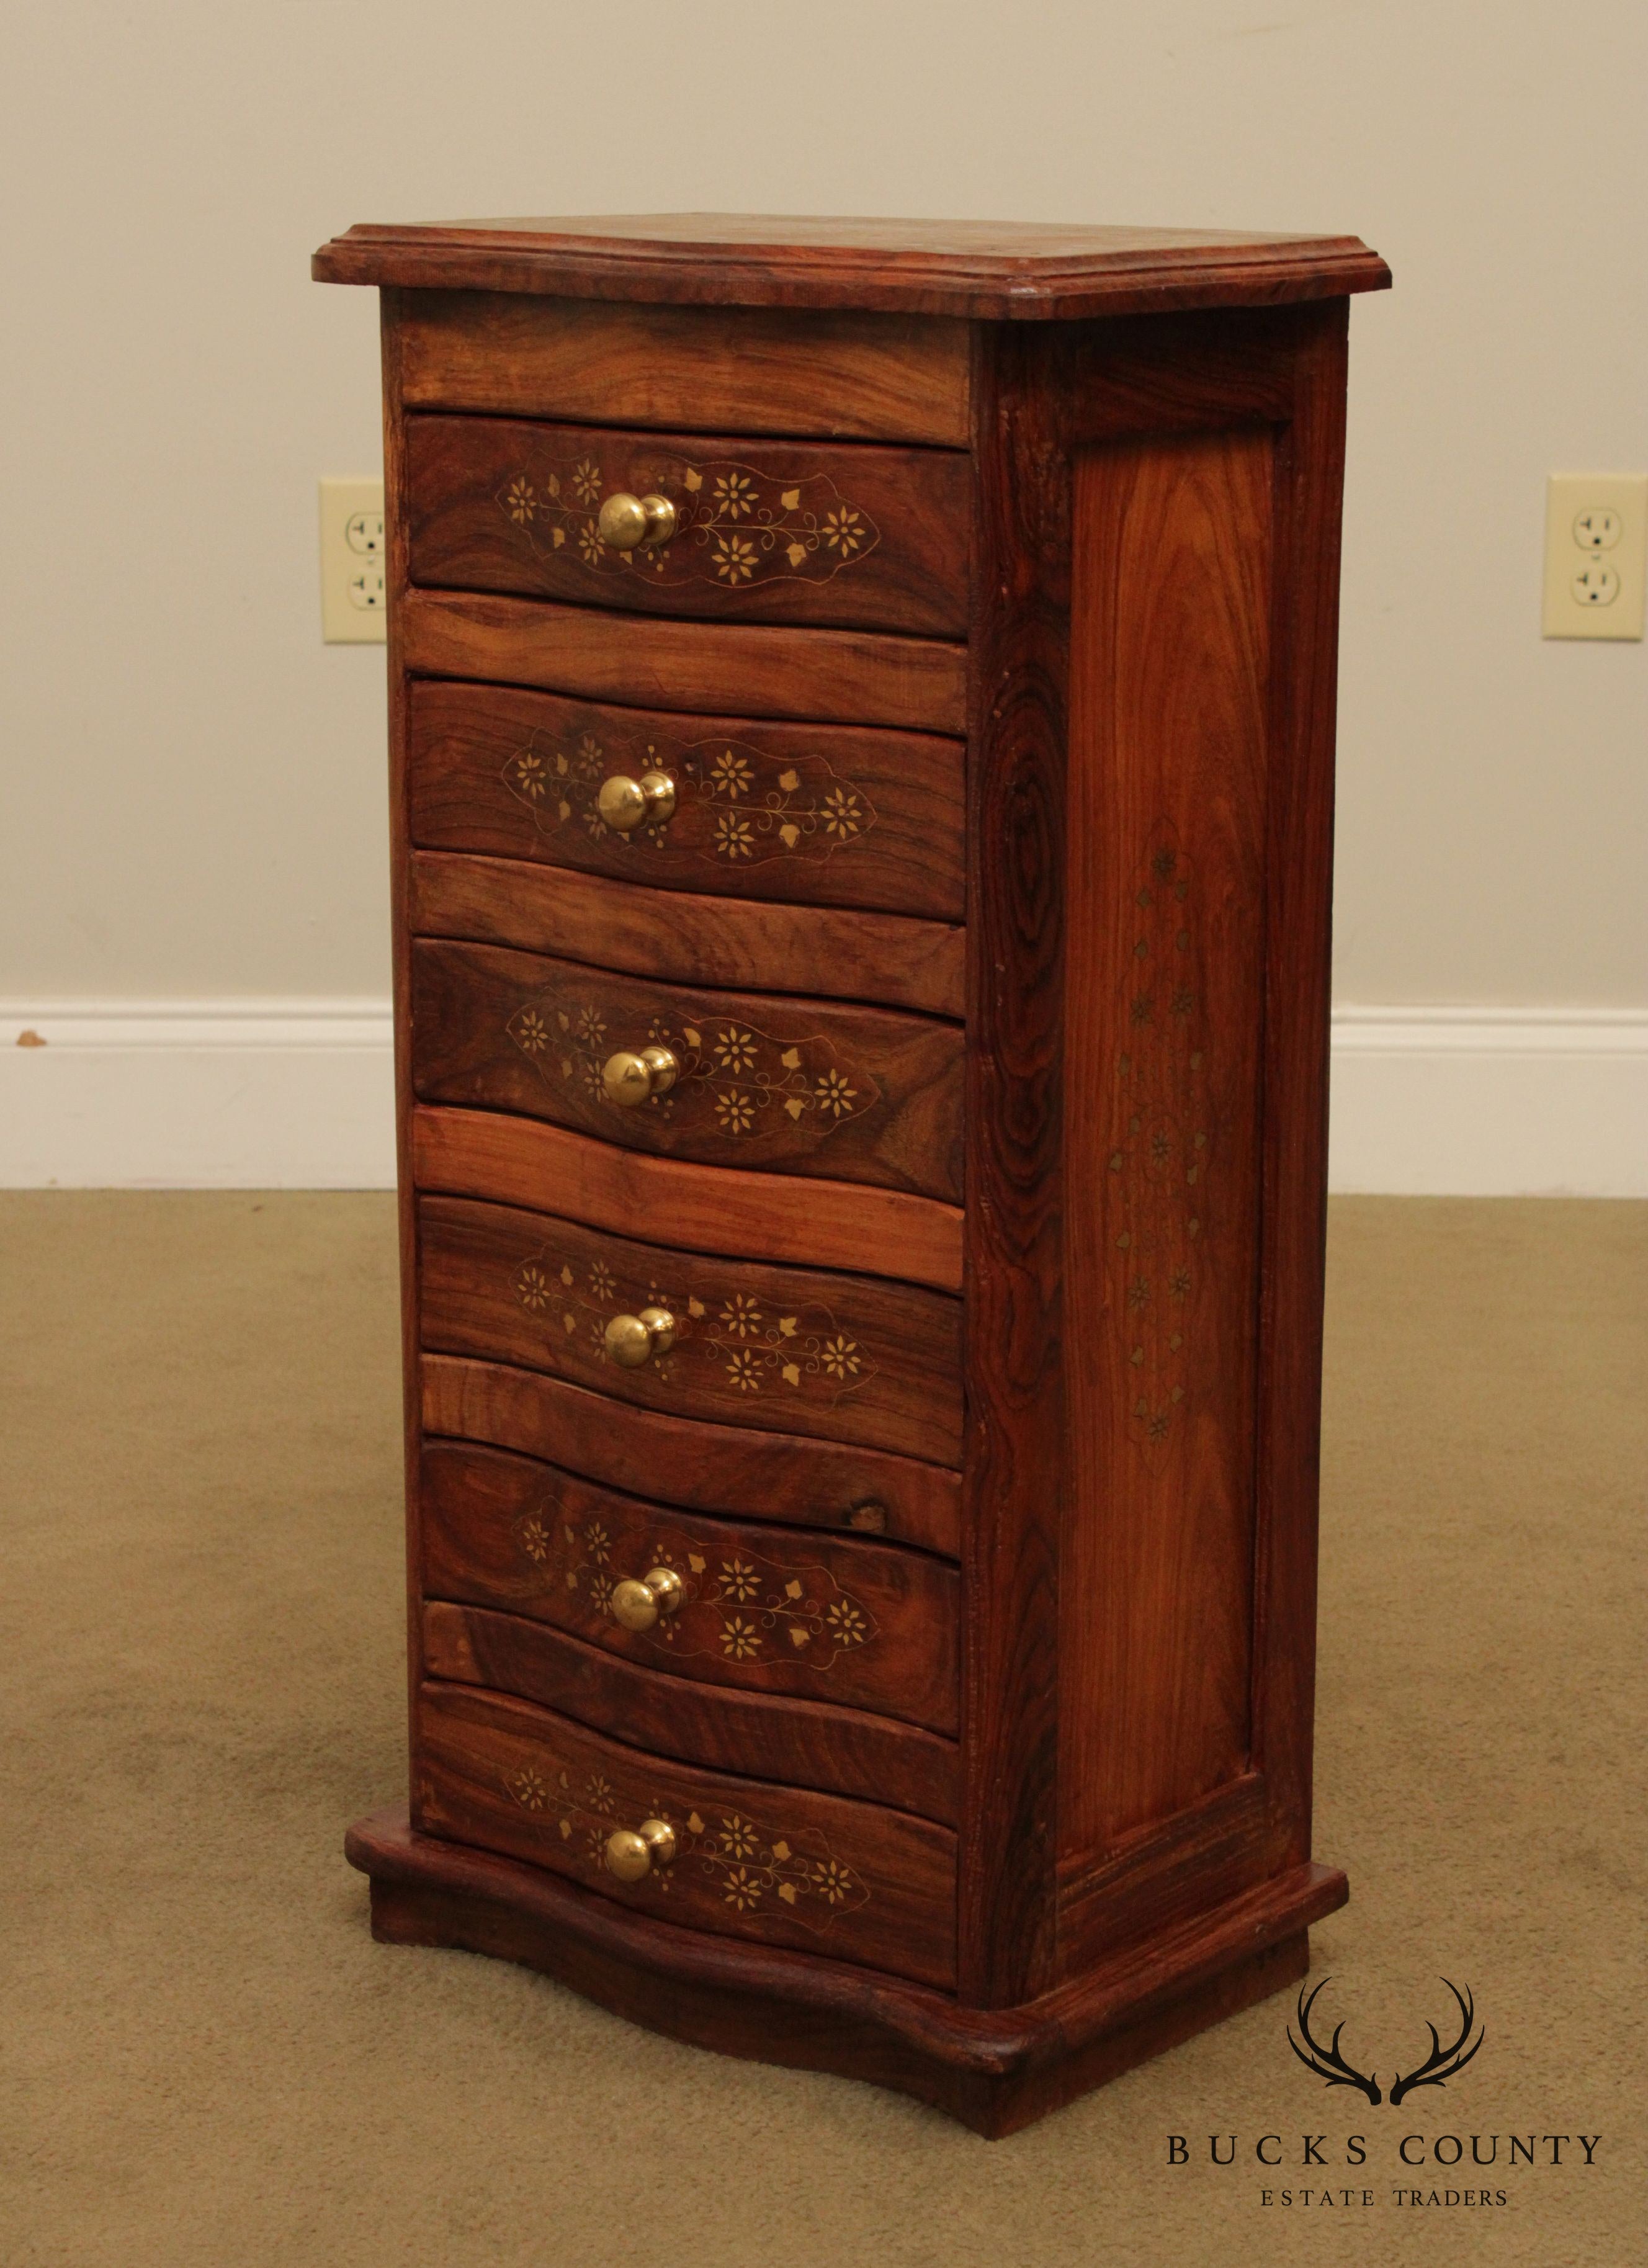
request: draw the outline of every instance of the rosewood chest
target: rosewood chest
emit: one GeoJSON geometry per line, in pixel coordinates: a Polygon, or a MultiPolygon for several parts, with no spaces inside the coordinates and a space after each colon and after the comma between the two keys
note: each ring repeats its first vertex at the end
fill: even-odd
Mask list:
{"type": "Polygon", "coordinates": [[[718,2050],[869,2077],[999,2134],[1300,1975],[1309,1926],[1347,1894],[1311,1853],[1310,1798],[1336,591],[1348,295],[1389,281],[1357,239],[685,217],[355,228],[316,255],[318,277],[382,286],[389,540],[395,969],[410,1542],[411,1802],[352,1830],[379,1936],[520,1959],[645,2024],[718,2050]]]}

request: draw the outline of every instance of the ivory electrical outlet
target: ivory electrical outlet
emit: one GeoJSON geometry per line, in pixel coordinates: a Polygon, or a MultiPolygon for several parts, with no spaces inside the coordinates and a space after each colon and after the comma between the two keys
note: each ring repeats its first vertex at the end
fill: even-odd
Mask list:
{"type": "Polygon", "coordinates": [[[1648,585],[1648,475],[1551,475],[1548,485],[1542,636],[1548,638],[1641,640],[1644,631],[1644,596],[1648,585]]]}
{"type": "Polygon", "coordinates": [[[323,478],[320,482],[320,518],[322,632],[326,643],[383,642],[386,637],[386,596],[383,482],[380,479],[323,478]]]}

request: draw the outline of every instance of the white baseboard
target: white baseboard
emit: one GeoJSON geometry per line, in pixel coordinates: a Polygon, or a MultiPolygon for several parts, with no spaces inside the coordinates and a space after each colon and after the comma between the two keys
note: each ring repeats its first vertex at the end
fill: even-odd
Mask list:
{"type": "Polygon", "coordinates": [[[37,1005],[0,1002],[0,1187],[376,1188],[394,1186],[395,1166],[391,1014],[383,999],[303,998],[190,1001],[74,1001],[37,1005]]]}
{"type": "MultiPolygon", "coordinates": [[[[390,1012],[379,999],[0,1003],[0,1187],[379,1188],[394,1184],[390,1012]]],[[[1331,1182],[1335,1190],[1400,1194],[1648,1196],[1648,1012],[1344,1009],[1334,1017],[1331,1182]]]]}
{"type": "Polygon", "coordinates": [[[1352,1007],[1335,1011],[1333,1027],[1330,1185],[1335,1191],[1419,1195],[1648,1197],[1648,1012],[1598,1010],[1397,1009],[1352,1007]]]}

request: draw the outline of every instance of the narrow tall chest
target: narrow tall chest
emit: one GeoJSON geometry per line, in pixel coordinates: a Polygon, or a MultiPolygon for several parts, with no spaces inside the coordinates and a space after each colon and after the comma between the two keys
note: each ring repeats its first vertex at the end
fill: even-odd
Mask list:
{"type": "Polygon", "coordinates": [[[409,1500],[410,1801],[351,1830],[379,1936],[523,1960],[644,2024],[711,2048],[878,2080],[999,2134],[1301,1975],[1309,1925],[1344,1900],[1343,1875],[1312,1861],[1310,1810],[1337,570],[1348,297],[1389,277],[1357,239],[681,216],[353,229],[316,254],[317,276],[382,287],[389,539],[395,985],[409,1500]]]}

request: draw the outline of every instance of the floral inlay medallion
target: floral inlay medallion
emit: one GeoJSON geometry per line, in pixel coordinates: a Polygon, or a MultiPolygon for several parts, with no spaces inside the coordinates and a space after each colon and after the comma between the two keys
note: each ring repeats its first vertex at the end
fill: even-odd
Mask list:
{"type": "Polygon", "coordinates": [[[653,741],[612,750],[592,732],[556,737],[540,728],[506,759],[500,775],[508,791],[531,813],[536,833],[577,845],[581,838],[619,858],[633,850],[638,867],[662,847],[708,866],[742,868],[784,858],[820,860],[860,840],[878,823],[876,807],[865,790],[840,777],[823,756],[772,757],[753,745],[721,738],[678,744],[653,741]],[[597,799],[603,782],[616,772],[636,777],[651,768],[666,770],[676,785],[677,807],[669,821],[624,832],[611,828],[600,815],[597,799]]]}
{"type": "Polygon", "coordinates": [[[854,1328],[821,1303],[802,1305],[786,1313],[776,1303],[715,1285],[707,1276],[690,1285],[629,1274],[602,1261],[577,1263],[548,1244],[516,1267],[511,1279],[515,1300],[585,1360],[602,1364],[601,1383],[611,1383],[604,1351],[606,1326],[614,1314],[637,1314],[645,1307],[663,1307],[676,1318],[676,1337],[669,1351],[622,1374],[632,1388],[654,1381],[722,1398],[737,1408],[754,1398],[800,1401],[831,1410],[878,1376],[878,1366],[854,1328]]]}
{"type": "MultiPolygon", "coordinates": [[[[751,1549],[699,1550],[681,1534],[649,1528],[629,1553],[647,1566],[671,1566],[683,1580],[682,1604],[643,1632],[625,1632],[625,1647],[658,1648],[678,1660],[709,1657],[738,1665],[804,1661],[809,1670],[828,1673],[842,1657],[868,1645],[879,1632],[869,1609],[845,1591],[825,1568],[775,1566],[751,1549]]],[[[609,1604],[617,1573],[608,1525],[600,1520],[557,1523],[548,1507],[525,1514],[515,1525],[516,1540],[524,1555],[552,1583],[556,1580],[599,1620],[613,1621],[609,1604]]]]}
{"type": "Polygon", "coordinates": [[[733,1809],[692,1808],[683,1820],[678,1809],[641,1789],[621,1796],[601,1773],[573,1774],[548,1762],[520,1768],[504,1778],[505,1792],[522,1810],[554,1824],[563,1845],[592,1872],[603,1878],[605,1844],[616,1827],[644,1816],[666,1819],[676,1830],[676,1856],[625,1889],[630,1893],[654,1891],[666,1898],[678,1889],[704,1889],[739,1915],[765,1910],[788,1912],[809,1929],[821,1933],[838,1916],[866,1905],[872,1894],[861,1874],[835,1857],[822,1835],[810,1829],[777,1833],[733,1809]]]}
{"type": "Polygon", "coordinates": [[[661,587],[700,582],[733,593],[774,580],[827,581],[867,556],[880,541],[874,521],[821,471],[787,482],[733,460],[692,461],[663,450],[638,457],[626,446],[621,470],[610,475],[592,447],[570,456],[536,450],[501,483],[495,498],[503,522],[535,557],[578,560],[596,577],[632,577],[661,587]],[[676,507],[676,528],[666,543],[620,551],[602,540],[600,505],[610,492],[666,495],[676,507]]]}
{"type": "Polygon", "coordinates": [[[753,1136],[798,1131],[820,1140],[876,1107],[882,1098],[876,1081],[824,1035],[776,1038],[739,1018],[705,1017],[701,1023],[657,1015],[643,1020],[635,1012],[632,995],[614,995],[605,1001],[555,987],[535,994],[504,1025],[507,1035],[542,1079],[605,1129],[633,1123],[717,1134],[734,1143],[753,1136]],[[681,1066],[672,1088],[634,1108],[614,1102],[607,1094],[602,1073],[611,1054],[666,1045],[681,1066]]]}

